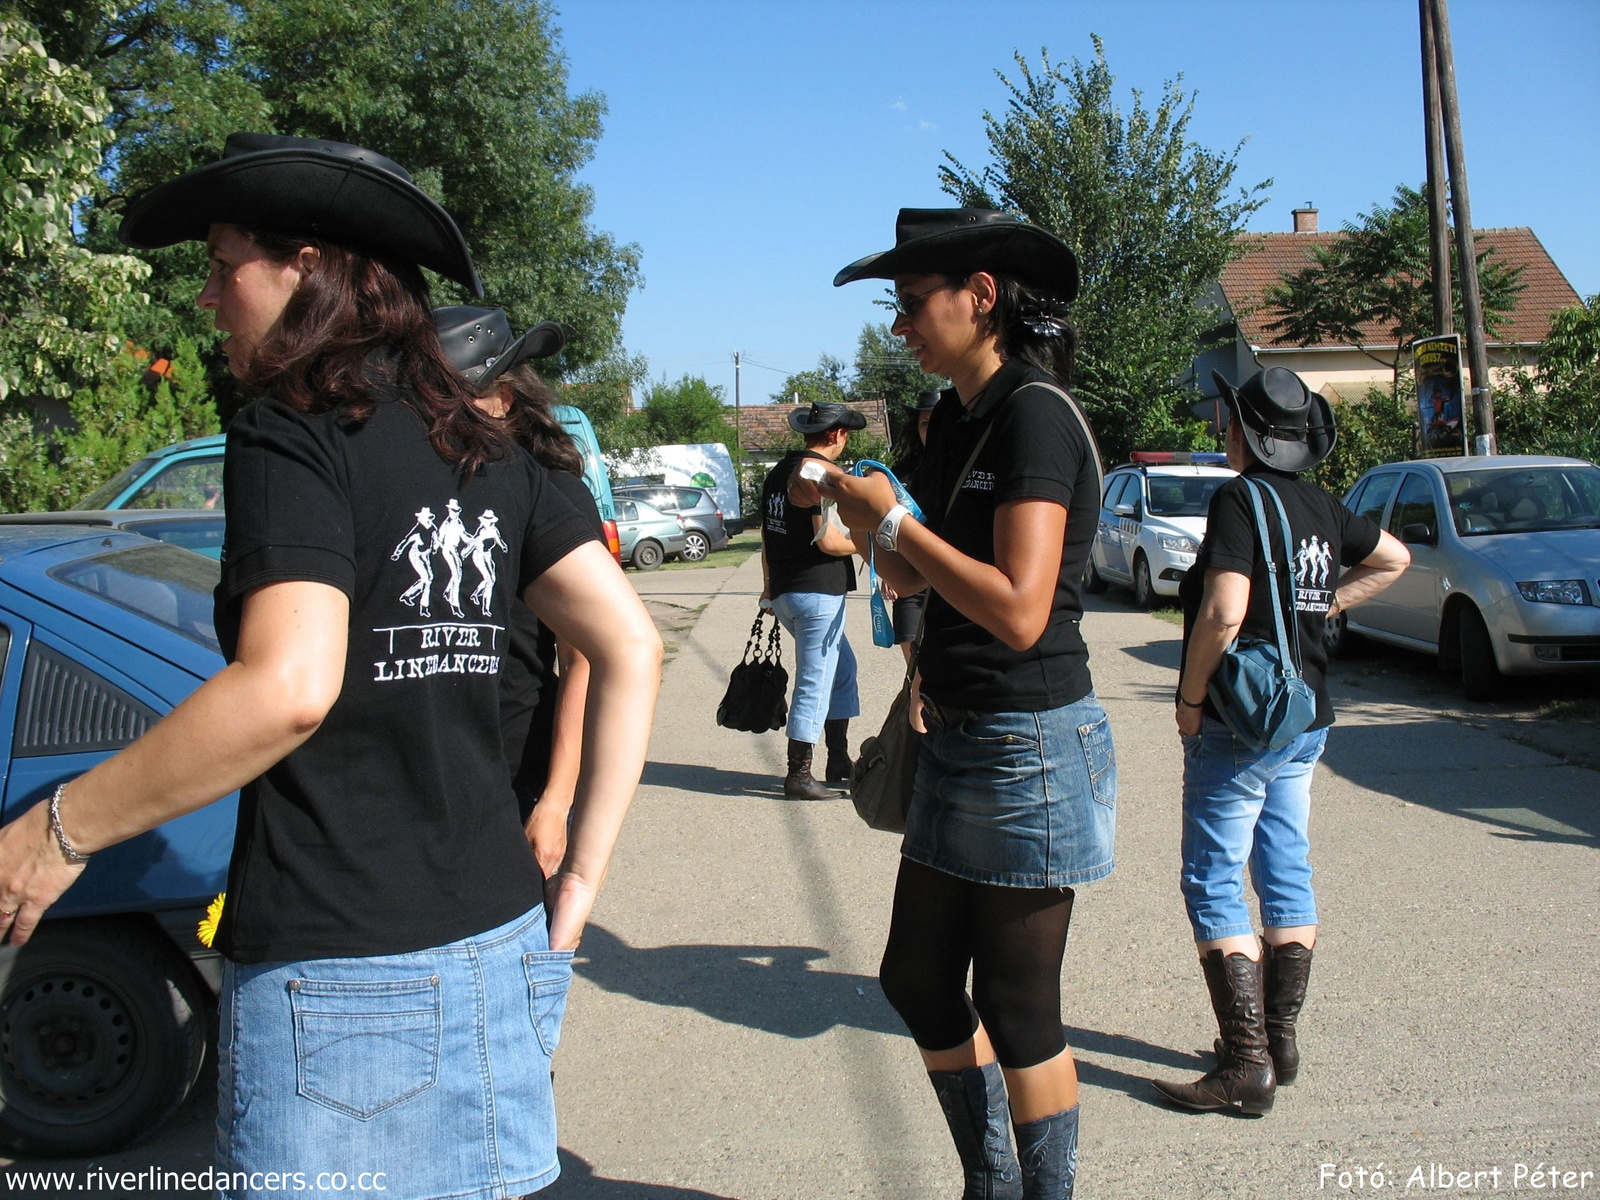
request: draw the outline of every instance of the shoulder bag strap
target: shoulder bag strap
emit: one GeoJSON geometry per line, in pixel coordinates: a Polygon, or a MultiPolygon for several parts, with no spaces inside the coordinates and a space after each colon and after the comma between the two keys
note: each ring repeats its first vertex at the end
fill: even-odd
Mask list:
{"type": "Polygon", "coordinates": [[[1078,404],[1065,390],[1055,385],[1040,381],[1025,386],[1040,387],[1052,392],[1063,400],[1071,413],[1076,419],[1084,435],[1089,447],[1095,470],[1097,485],[1094,502],[1097,509],[1104,491],[1104,475],[1101,458],[1097,442],[1090,425],[1078,404]]]}
{"type": "Polygon", "coordinates": [[[1298,621],[1294,607],[1295,592],[1292,547],[1292,531],[1281,498],[1276,489],[1262,483],[1263,487],[1271,497],[1276,508],[1282,530],[1285,553],[1284,576],[1284,601],[1287,621],[1290,629],[1290,639],[1293,650],[1292,662],[1297,671],[1303,671],[1298,621]]]}
{"type": "Polygon", "coordinates": [[[1272,610],[1277,648],[1279,652],[1279,659],[1286,673],[1295,673],[1296,666],[1286,637],[1282,604],[1282,591],[1277,563],[1274,559],[1259,489],[1265,489],[1266,485],[1246,478],[1245,482],[1250,494],[1254,513],[1257,534],[1262,548],[1272,594],[1272,610]]]}

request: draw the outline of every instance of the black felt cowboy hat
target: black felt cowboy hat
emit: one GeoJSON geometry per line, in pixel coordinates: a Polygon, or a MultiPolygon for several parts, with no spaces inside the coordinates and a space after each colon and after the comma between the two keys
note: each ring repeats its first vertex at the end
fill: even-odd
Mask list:
{"type": "Polygon", "coordinates": [[[901,208],[896,223],[896,243],[893,249],[867,256],[842,269],[835,277],[834,286],[869,278],[891,279],[902,274],[958,274],[980,270],[1007,275],[1060,300],[1069,302],[1078,295],[1078,262],[1072,249],[1054,235],[1012,214],[985,208],[916,209],[901,208]]]}
{"type": "Polygon", "coordinates": [[[1256,457],[1267,466],[1290,473],[1305,471],[1325,460],[1336,446],[1337,434],[1332,407],[1322,395],[1311,391],[1296,373],[1286,368],[1274,366],[1265,368],[1235,389],[1217,370],[1211,374],[1232,415],[1239,420],[1245,440],[1256,457]]]}
{"type": "Polygon", "coordinates": [[[204,240],[212,223],[228,223],[284,234],[310,236],[354,244],[383,256],[426,267],[469,288],[476,297],[483,294],[466,242],[449,213],[413,183],[410,173],[390,159],[362,147],[318,139],[254,133],[229,135],[221,158],[146,191],[129,205],[119,230],[120,241],[133,248],[156,249],[187,240],[204,240]]]}
{"type": "Polygon", "coordinates": [[[864,415],[842,403],[832,402],[815,402],[809,406],[792,409],[788,419],[791,428],[803,435],[817,434],[836,428],[858,430],[866,427],[867,421],[864,415]]]}
{"type": "Polygon", "coordinates": [[[516,338],[504,309],[467,306],[447,306],[433,311],[441,345],[452,365],[471,383],[480,387],[486,386],[509,369],[525,361],[552,357],[564,347],[565,337],[562,327],[554,322],[540,322],[516,338]]]}
{"type": "Polygon", "coordinates": [[[936,389],[932,389],[920,392],[917,401],[913,409],[914,412],[930,411],[936,407],[942,396],[942,392],[936,389]]]}

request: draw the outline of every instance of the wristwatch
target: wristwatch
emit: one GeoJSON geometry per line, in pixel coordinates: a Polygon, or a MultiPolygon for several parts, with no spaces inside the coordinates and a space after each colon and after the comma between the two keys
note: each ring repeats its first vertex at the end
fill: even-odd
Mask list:
{"type": "Polygon", "coordinates": [[[875,540],[880,547],[891,552],[896,550],[898,530],[901,522],[909,513],[909,509],[903,504],[897,504],[892,507],[879,524],[875,532],[875,540]]]}

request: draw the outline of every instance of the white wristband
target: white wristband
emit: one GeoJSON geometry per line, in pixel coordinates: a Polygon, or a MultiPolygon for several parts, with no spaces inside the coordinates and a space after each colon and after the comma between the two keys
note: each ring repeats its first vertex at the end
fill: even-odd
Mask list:
{"type": "Polygon", "coordinates": [[[898,530],[903,519],[909,515],[909,510],[904,504],[896,504],[886,515],[877,528],[875,536],[878,545],[885,550],[893,552],[897,549],[898,530]]]}

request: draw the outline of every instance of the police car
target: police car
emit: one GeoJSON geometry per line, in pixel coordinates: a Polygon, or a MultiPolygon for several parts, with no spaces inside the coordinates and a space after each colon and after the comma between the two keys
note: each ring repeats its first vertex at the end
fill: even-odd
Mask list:
{"type": "Polygon", "coordinates": [[[1138,606],[1150,606],[1157,596],[1176,596],[1184,572],[1192,565],[1204,536],[1210,500],[1216,488],[1236,473],[1226,467],[1226,454],[1203,452],[1134,452],[1132,460],[1108,473],[1091,553],[1085,571],[1084,590],[1098,593],[1114,582],[1131,588],[1138,606]]]}

